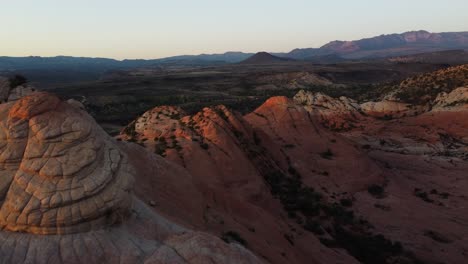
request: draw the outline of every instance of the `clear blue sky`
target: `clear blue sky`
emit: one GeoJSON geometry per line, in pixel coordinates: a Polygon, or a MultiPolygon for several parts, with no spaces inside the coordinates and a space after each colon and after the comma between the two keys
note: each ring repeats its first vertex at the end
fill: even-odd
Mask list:
{"type": "Polygon", "coordinates": [[[0,18],[0,56],[25,56],[32,55],[49,56],[62,55],[121,58],[156,58],[174,55],[208,53],[220,53],[226,51],[240,51],[253,52],[266,50],[271,52],[288,51],[294,48],[318,47],[332,40],[350,40],[377,35],[423,29],[434,32],[453,31],[468,31],[468,0],[320,0],[127,0],[0,0],[1,13],[0,18]]]}

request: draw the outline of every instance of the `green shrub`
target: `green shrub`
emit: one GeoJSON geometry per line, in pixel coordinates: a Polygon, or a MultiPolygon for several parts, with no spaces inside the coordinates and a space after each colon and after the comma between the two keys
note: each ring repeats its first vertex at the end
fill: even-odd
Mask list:
{"type": "Polygon", "coordinates": [[[323,231],[322,227],[318,221],[310,219],[307,219],[306,222],[303,227],[304,227],[305,230],[312,232],[317,235],[321,235],[325,234],[324,229],[323,231]]]}
{"type": "Polygon", "coordinates": [[[439,242],[440,243],[451,243],[452,241],[446,237],[439,233],[435,231],[430,230],[426,230],[424,233],[425,236],[429,237],[435,241],[439,242]]]}
{"type": "Polygon", "coordinates": [[[210,147],[209,146],[208,144],[203,142],[204,143],[200,143],[200,147],[206,150],[210,147]]]}
{"type": "Polygon", "coordinates": [[[229,231],[222,234],[221,239],[227,243],[236,243],[240,244],[244,246],[247,246],[247,243],[237,232],[233,231],[229,231]]]}
{"type": "Polygon", "coordinates": [[[14,76],[9,78],[9,82],[10,88],[14,88],[24,84],[27,83],[27,79],[24,76],[20,75],[14,75],[14,76]]]}
{"type": "Polygon", "coordinates": [[[256,132],[254,132],[253,135],[254,142],[257,146],[258,145],[261,143],[261,139],[260,138],[256,132]]]}
{"type": "MultiPolygon", "coordinates": [[[[386,263],[390,263],[389,260],[394,256],[403,256],[404,254],[401,243],[397,242],[393,242],[387,239],[382,235],[362,234],[353,232],[339,226],[335,226],[335,239],[338,245],[344,248],[353,256],[362,263],[367,264],[386,263]]],[[[411,259],[407,262],[402,263],[418,263],[416,259],[411,259]]]]}
{"type": "Polygon", "coordinates": [[[329,149],[328,149],[324,152],[320,153],[320,155],[322,158],[331,160],[332,159],[334,155],[332,151],[329,149]]]}
{"type": "Polygon", "coordinates": [[[346,198],[342,198],[344,199],[340,199],[340,204],[345,207],[352,207],[353,203],[352,199],[346,198]]]}
{"type": "Polygon", "coordinates": [[[433,200],[429,197],[429,196],[427,192],[420,190],[422,189],[416,188],[414,190],[414,195],[420,198],[424,201],[429,203],[433,203],[435,201],[433,200]]]}
{"type": "Polygon", "coordinates": [[[384,188],[381,186],[374,184],[368,187],[368,193],[375,197],[376,198],[380,199],[384,197],[384,188]]]}
{"type": "Polygon", "coordinates": [[[349,211],[347,210],[342,206],[336,203],[335,203],[331,205],[327,205],[323,206],[323,209],[327,216],[332,217],[335,223],[342,225],[350,225],[354,223],[354,212],[350,210],[349,211]]]}

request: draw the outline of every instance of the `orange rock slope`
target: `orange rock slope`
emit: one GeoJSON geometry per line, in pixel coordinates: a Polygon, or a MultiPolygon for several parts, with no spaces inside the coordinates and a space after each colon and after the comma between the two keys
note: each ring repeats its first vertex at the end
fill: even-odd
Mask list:
{"type": "Polygon", "coordinates": [[[137,195],[175,221],[230,239],[239,241],[266,261],[276,263],[464,263],[467,254],[468,212],[465,208],[467,180],[468,113],[466,88],[460,88],[448,93],[442,93],[427,106],[416,106],[392,101],[372,102],[361,104],[343,97],[338,99],[302,91],[293,98],[273,97],[251,113],[243,117],[222,106],[206,108],[191,117],[176,107],[157,107],[144,114],[123,130],[118,139],[137,143],[166,159],[169,163],[156,156],[139,152],[137,144],[128,147],[140,154],[129,157],[140,162],[136,188],[137,195]],[[181,165],[178,175],[165,174],[164,180],[169,188],[160,191],[161,185],[150,173],[162,166],[177,166],[170,163],[181,165]],[[176,203],[184,210],[174,210],[169,203],[176,203]],[[148,163],[154,168],[147,170],[148,163]]]}

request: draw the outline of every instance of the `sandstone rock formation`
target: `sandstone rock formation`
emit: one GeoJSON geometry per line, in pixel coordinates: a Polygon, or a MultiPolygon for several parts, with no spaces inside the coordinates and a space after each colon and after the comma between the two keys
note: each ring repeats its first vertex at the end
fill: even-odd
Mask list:
{"type": "MultiPolygon", "coordinates": [[[[271,195],[271,186],[264,180],[274,174],[289,175],[292,165],[273,142],[269,135],[257,130],[241,116],[222,106],[206,108],[192,116],[186,115],[180,108],[164,106],[155,108],[145,113],[125,129],[119,138],[141,144],[151,151],[157,152],[168,160],[185,167],[193,178],[195,186],[190,187],[186,186],[183,190],[171,187],[166,197],[159,196],[157,191],[153,192],[153,184],[150,178],[145,178],[145,184],[136,188],[139,196],[156,201],[155,208],[170,212],[170,208],[164,208],[169,198],[176,201],[193,214],[179,217],[202,229],[206,229],[215,234],[233,231],[246,241],[251,249],[270,263],[322,263],[326,261],[352,263],[357,261],[342,252],[337,252],[325,247],[309,232],[301,231],[302,225],[288,218],[282,208],[282,204],[271,195]],[[264,148],[269,145],[275,153],[271,154],[264,148]],[[193,206],[200,203],[207,206],[200,208],[193,206]],[[198,191],[203,193],[202,197],[195,195],[198,191]]],[[[148,160],[140,155],[138,160],[148,160]]]]}
{"type": "Polygon", "coordinates": [[[439,94],[436,98],[433,103],[433,110],[439,109],[445,109],[450,108],[455,109],[460,107],[464,108],[468,107],[468,87],[460,87],[448,93],[444,92],[439,94]]]}
{"type": "MultiPolygon", "coordinates": [[[[135,196],[132,192],[137,170],[126,152],[126,144],[116,142],[103,131],[86,112],[47,93],[34,93],[15,102],[0,104],[0,144],[1,148],[0,163],[1,168],[0,191],[0,262],[5,263],[192,263],[261,263],[259,259],[241,245],[234,243],[229,244],[214,236],[191,230],[150,209],[135,196]]],[[[170,166],[163,168],[171,175],[182,170],[170,166]]],[[[153,171],[152,177],[156,180],[160,177],[160,171],[153,171]]],[[[141,148],[135,152],[147,152],[141,148]]]]}
{"type": "Polygon", "coordinates": [[[389,118],[400,117],[418,114],[421,110],[417,107],[412,106],[412,105],[399,102],[391,101],[383,100],[385,101],[371,102],[367,102],[360,105],[361,110],[366,114],[373,117],[384,118],[389,118]]]}
{"type": "MultiPolygon", "coordinates": [[[[358,117],[358,113],[351,104],[346,104],[347,100],[335,100],[319,94],[317,100],[312,99],[312,104],[303,106],[296,104],[293,100],[283,97],[274,97],[269,99],[252,113],[245,116],[246,120],[256,129],[265,133],[277,143],[269,144],[265,143],[265,147],[273,153],[279,153],[273,148],[279,143],[281,147],[280,153],[288,158],[275,157],[279,160],[289,160],[288,165],[298,171],[305,183],[312,187],[321,189],[331,193],[336,193],[366,189],[368,185],[379,183],[382,179],[380,169],[357,148],[322,125],[324,120],[329,124],[338,119],[342,122],[348,118],[358,117]],[[336,116],[332,116],[334,111],[331,109],[336,109],[336,116]],[[348,157],[353,157],[352,161],[348,157]]],[[[332,130],[337,130],[331,125],[332,130]]]]}
{"type": "MultiPolygon", "coordinates": [[[[191,178],[195,184],[184,187],[189,194],[185,195],[179,188],[171,186],[165,197],[151,195],[154,187],[149,176],[145,178],[145,186],[137,187],[140,196],[156,201],[154,207],[168,215],[177,215],[164,205],[166,200],[175,199],[192,214],[185,216],[178,216],[213,234],[235,230],[252,251],[273,263],[441,263],[464,263],[468,251],[466,245],[468,214],[463,205],[468,201],[463,191],[467,189],[468,152],[466,88],[461,88],[440,95],[424,107],[393,101],[370,102],[361,104],[346,98],[333,98],[319,93],[299,92],[292,100],[285,97],[273,97],[251,113],[242,117],[223,106],[206,108],[191,117],[178,107],[158,107],[149,111],[126,128],[118,138],[137,143],[186,168],[190,175],[182,176],[184,182],[191,178]],[[192,204],[206,203],[206,209],[192,204]],[[194,203],[188,205],[189,197],[194,197],[194,203]]],[[[138,159],[146,163],[161,163],[160,158],[150,162],[140,155],[138,159]]]]}
{"type": "Polygon", "coordinates": [[[313,115],[320,116],[322,124],[329,128],[336,130],[339,129],[348,129],[355,125],[353,123],[362,118],[361,110],[359,104],[354,100],[344,97],[336,99],[321,93],[312,93],[301,90],[294,97],[295,102],[302,105],[313,115]]]}
{"type": "Polygon", "coordinates": [[[30,85],[26,84],[23,84],[15,87],[11,87],[10,82],[8,78],[2,77],[0,75],[0,102],[4,102],[13,101],[17,100],[24,96],[28,95],[35,91],[35,88],[30,85]]]}

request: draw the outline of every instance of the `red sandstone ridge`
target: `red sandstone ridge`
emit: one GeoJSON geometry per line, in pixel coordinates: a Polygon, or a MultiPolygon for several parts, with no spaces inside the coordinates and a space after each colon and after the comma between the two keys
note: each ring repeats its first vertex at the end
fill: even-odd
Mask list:
{"type": "MultiPolygon", "coordinates": [[[[161,196],[162,192],[152,192],[153,181],[149,175],[140,186],[136,187],[137,195],[156,202],[155,208],[163,208],[169,204],[178,203],[181,212],[192,212],[191,218],[177,216],[180,220],[221,236],[233,232],[244,239],[248,247],[270,263],[283,263],[287,261],[294,263],[302,263],[307,261],[320,264],[322,259],[334,259],[352,263],[352,259],[344,254],[335,252],[322,246],[316,237],[308,232],[295,232],[301,227],[287,216],[282,204],[272,197],[269,186],[264,179],[271,173],[289,174],[285,160],[283,166],[274,162],[274,158],[270,156],[258,142],[260,140],[267,142],[268,137],[256,133],[250,125],[238,114],[232,112],[223,106],[207,108],[192,116],[187,116],[178,108],[164,106],[155,108],[145,113],[127,128],[120,137],[126,140],[139,142],[152,152],[157,152],[170,161],[185,167],[192,176],[185,176],[193,181],[194,186],[183,187],[183,184],[174,191],[171,183],[171,192],[175,192],[179,195],[167,197],[161,196]],[[203,197],[194,196],[192,191],[194,187],[203,197]],[[192,204],[202,204],[202,207],[194,208],[192,204]],[[318,251],[323,251],[317,258],[318,251]]],[[[168,182],[178,182],[182,179],[167,177],[168,182]]]]}
{"type": "MultiPolygon", "coordinates": [[[[468,125],[466,88],[458,88],[449,93],[442,93],[428,105],[418,106],[392,101],[369,102],[361,104],[347,98],[336,98],[302,91],[292,99],[281,97],[272,97],[252,113],[242,116],[222,106],[206,108],[194,115],[186,115],[181,109],[172,107],[157,107],[147,112],[126,128],[119,138],[138,143],[185,168],[188,172],[180,173],[189,194],[185,195],[175,184],[169,184],[172,196],[161,196],[161,192],[152,193],[152,182],[150,174],[137,189],[137,195],[156,202],[155,208],[216,235],[226,234],[231,231],[237,234],[254,253],[271,263],[401,263],[435,263],[439,262],[464,263],[468,231],[463,223],[468,222],[468,213],[463,206],[467,201],[463,193],[468,184],[465,174],[468,168],[467,155],[468,137],[466,133],[468,125]],[[190,218],[185,218],[166,207],[169,200],[192,212],[190,218]],[[206,204],[206,208],[193,206],[198,203],[206,204]],[[188,203],[193,196],[196,202],[188,203]],[[195,185],[188,187],[191,180],[195,185]]],[[[147,163],[162,163],[157,159],[147,163]]],[[[169,174],[165,179],[171,182],[169,174]]]]}

